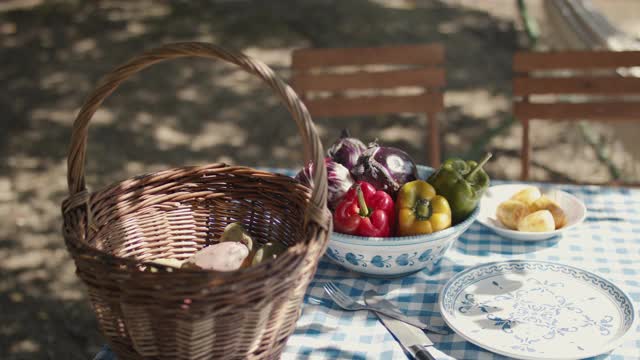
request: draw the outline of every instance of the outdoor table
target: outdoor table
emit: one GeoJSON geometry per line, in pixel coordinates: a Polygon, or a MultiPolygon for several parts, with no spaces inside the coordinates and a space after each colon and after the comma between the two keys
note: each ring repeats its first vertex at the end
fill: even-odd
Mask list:
{"type": "MultiPolygon", "coordinates": [[[[587,216],[584,223],[567,231],[560,237],[537,242],[521,242],[509,240],[494,234],[491,230],[476,222],[453,244],[433,270],[424,270],[402,278],[384,279],[365,277],[345,270],[325,257],[321,260],[316,274],[307,291],[301,316],[283,354],[282,359],[401,359],[406,357],[401,347],[374,314],[366,311],[348,312],[341,309],[324,293],[323,284],[333,282],[354,298],[362,299],[365,290],[374,289],[379,293],[388,293],[387,298],[409,315],[435,326],[444,326],[437,304],[439,293],[445,283],[455,274],[469,267],[493,261],[520,259],[557,262],[582,268],[607,278],[628,293],[637,307],[640,303],[640,189],[592,186],[535,184],[542,189],[560,189],[575,195],[583,201],[587,208],[587,216]]],[[[506,359],[506,357],[489,352],[465,340],[457,334],[443,335],[428,333],[437,348],[456,359],[506,359]]],[[[631,331],[623,344],[611,352],[591,359],[640,359],[640,325],[631,331]]],[[[115,359],[106,347],[95,359],[115,359]]],[[[509,182],[494,181],[493,185],[509,182]]]]}

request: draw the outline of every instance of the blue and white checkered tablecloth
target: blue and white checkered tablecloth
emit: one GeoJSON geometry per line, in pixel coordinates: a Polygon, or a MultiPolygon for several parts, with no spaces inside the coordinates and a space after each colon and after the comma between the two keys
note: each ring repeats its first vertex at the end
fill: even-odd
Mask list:
{"type": "MultiPolygon", "coordinates": [[[[526,259],[558,262],[579,267],[599,274],[615,283],[630,295],[635,305],[640,309],[640,189],[635,189],[566,185],[558,185],[553,187],[572,193],[584,201],[589,212],[583,224],[564,233],[562,237],[539,242],[516,242],[500,237],[479,223],[474,223],[450,248],[432,272],[425,270],[406,277],[388,280],[364,277],[343,269],[326,258],[322,259],[315,277],[308,288],[301,316],[294,334],[290,337],[282,359],[402,359],[407,358],[400,346],[374,315],[366,311],[346,312],[337,307],[324,292],[322,287],[327,281],[336,283],[351,296],[359,299],[368,288],[388,294],[387,298],[398,305],[406,314],[437,326],[445,325],[437,308],[438,294],[447,280],[460,271],[479,264],[501,260],[526,259]]],[[[458,359],[506,359],[506,357],[489,352],[466,341],[456,333],[444,336],[428,333],[436,347],[445,353],[458,359]]],[[[640,321],[619,348],[593,359],[640,360],[640,321]]],[[[545,184],[536,184],[544,189],[552,186],[545,184]]],[[[103,351],[103,355],[110,355],[108,351],[103,351]]]]}
{"type": "MultiPolygon", "coordinates": [[[[388,293],[388,299],[396,304],[408,315],[437,326],[445,325],[437,308],[438,294],[447,280],[460,271],[479,264],[500,260],[523,259],[551,261],[577,266],[601,275],[618,285],[631,296],[636,306],[640,309],[640,190],[587,186],[558,185],[553,187],[572,193],[584,201],[588,210],[586,221],[578,227],[567,231],[562,237],[539,242],[516,242],[500,237],[479,223],[475,223],[458,239],[433,271],[425,270],[406,277],[389,280],[362,277],[341,268],[325,258],[321,261],[316,275],[308,289],[301,317],[283,355],[283,359],[401,359],[406,357],[402,349],[374,314],[365,311],[347,312],[338,308],[324,292],[322,286],[329,281],[340,284],[342,289],[354,298],[361,298],[365,290],[374,289],[380,293],[388,293]]],[[[438,349],[458,359],[506,359],[506,357],[489,352],[466,341],[456,333],[444,336],[428,333],[438,349]]],[[[620,347],[594,359],[640,359],[640,325],[638,325],[620,347]]],[[[543,189],[551,186],[539,184],[543,189]]]]}

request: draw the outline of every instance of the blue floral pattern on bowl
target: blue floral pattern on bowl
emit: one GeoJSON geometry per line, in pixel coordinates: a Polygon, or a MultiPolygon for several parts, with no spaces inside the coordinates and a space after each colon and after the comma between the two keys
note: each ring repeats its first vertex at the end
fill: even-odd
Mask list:
{"type": "Polygon", "coordinates": [[[388,268],[392,266],[391,264],[392,256],[388,256],[384,257],[380,255],[375,255],[371,260],[371,264],[377,267],[382,268],[388,268]]]}
{"type": "Polygon", "coordinates": [[[360,254],[354,254],[350,252],[348,252],[345,256],[346,261],[355,266],[358,266],[367,267],[367,263],[364,259],[364,255],[360,254]]]}
{"type": "Polygon", "coordinates": [[[327,256],[336,262],[343,264],[346,262],[354,266],[359,266],[366,267],[370,264],[379,268],[389,268],[394,265],[401,266],[412,266],[419,262],[429,262],[433,260],[435,256],[442,255],[446,249],[443,247],[436,247],[436,249],[427,249],[417,258],[417,252],[409,253],[403,253],[396,257],[390,256],[374,255],[370,260],[364,257],[366,255],[347,252],[343,257],[340,252],[340,251],[330,247],[327,251],[327,256]]]}
{"type": "Polygon", "coordinates": [[[442,256],[455,239],[446,239],[430,244],[421,244],[410,246],[398,246],[387,249],[383,249],[384,253],[378,253],[378,249],[374,248],[350,247],[344,247],[339,243],[330,244],[326,254],[331,260],[351,270],[379,276],[394,276],[406,274],[414,272],[424,268],[432,269],[435,267],[442,256]]]}

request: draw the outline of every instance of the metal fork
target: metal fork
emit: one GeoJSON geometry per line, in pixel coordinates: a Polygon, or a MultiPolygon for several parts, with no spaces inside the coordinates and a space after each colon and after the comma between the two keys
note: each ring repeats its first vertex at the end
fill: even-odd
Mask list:
{"type": "Polygon", "coordinates": [[[443,335],[447,335],[451,333],[445,329],[434,327],[417,320],[412,319],[401,313],[385,308],[366,305],[359,303],[354,299],[343,292],[333,283],[329,282],[323,286],[324,290],[335,303],[344,310],[351,311],[367,310],[379,313],[393,318],[417,327],[423,330],[443,335]]]}

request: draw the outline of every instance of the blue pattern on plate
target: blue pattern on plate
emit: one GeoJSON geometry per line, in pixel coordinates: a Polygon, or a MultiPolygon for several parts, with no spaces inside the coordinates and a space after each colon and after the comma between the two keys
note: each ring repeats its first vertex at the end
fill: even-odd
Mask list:
{"type": "MultiPolygon", "coordinates": [[[[560,336],[565,336],[570,333],[574,333],[578,336],[586,336],[596,331],[603,337],[613,337],[613,323],[614,317],[609,315],[594,319],[587,314],[582,306],[597,298],[592,296],[576,301],[561,295],[558,291],[567,285],[560,280],[540,280],[533,275],[527,278],[513,291],[504,292],[506,285],[494,280],[490,284],[502,290],[494,295],[485,292],[490,290],[483,287],[476,288],[481,281],[504,274],[518,273],[525,276],[530,273],[536,274],[548,272],[565,274],[584,283],[588,283],[596,286],[616,302],[622,316],[622,325],[628,327],[634,322],[633,304],[624,292],[606,280],[596,275],[580,269],[565,265],[545,262],[529,262],[517,260],[477,266],[467,270],[450,281],[442,291],[443,296],[441,305],[445,312],[455,317],[455,311],[465,315],[483,315],[490,325],[513,338],[511,349],[521,352],[534,354],[539,352],[545,354],[538,347],[560,336]],[[473,294],[463,292],[468,288],[482,289],[483,301],[479,302],[473,294]],[[497,316],[491,310],[503,308],[503,314],[508,312],[508,316],[497,316]],[[519,325],[526,330],[517,331],[519,325]]],[[[579,351],[585,351],[580,345],[575,345],[579,351]]]]}
{"type": "MultiPolygon", "coordinates": [[[[445,294],[443,305],[446,311],[452,312],[455,300],[459,292],[469,284],[504,272],[529,270],[559,272],[569,275],[579,280],[588,281],[594,285],[605,291],[615,299],[623,313],[624,325],[630,325],[634,319],[633,307],[630,300],[619,288],[608,281],[596,275],[580,269],[566,265],[542,262],[525,262],[517,261],[512,261],[504,262],[489,266],[481,265],[475,268],[468,269],[463,276],[458,277],[454,282],[447,284],[442,293],[445,294]]],[[[540,289],[541,292],[547,289],[540,289]]]]}

